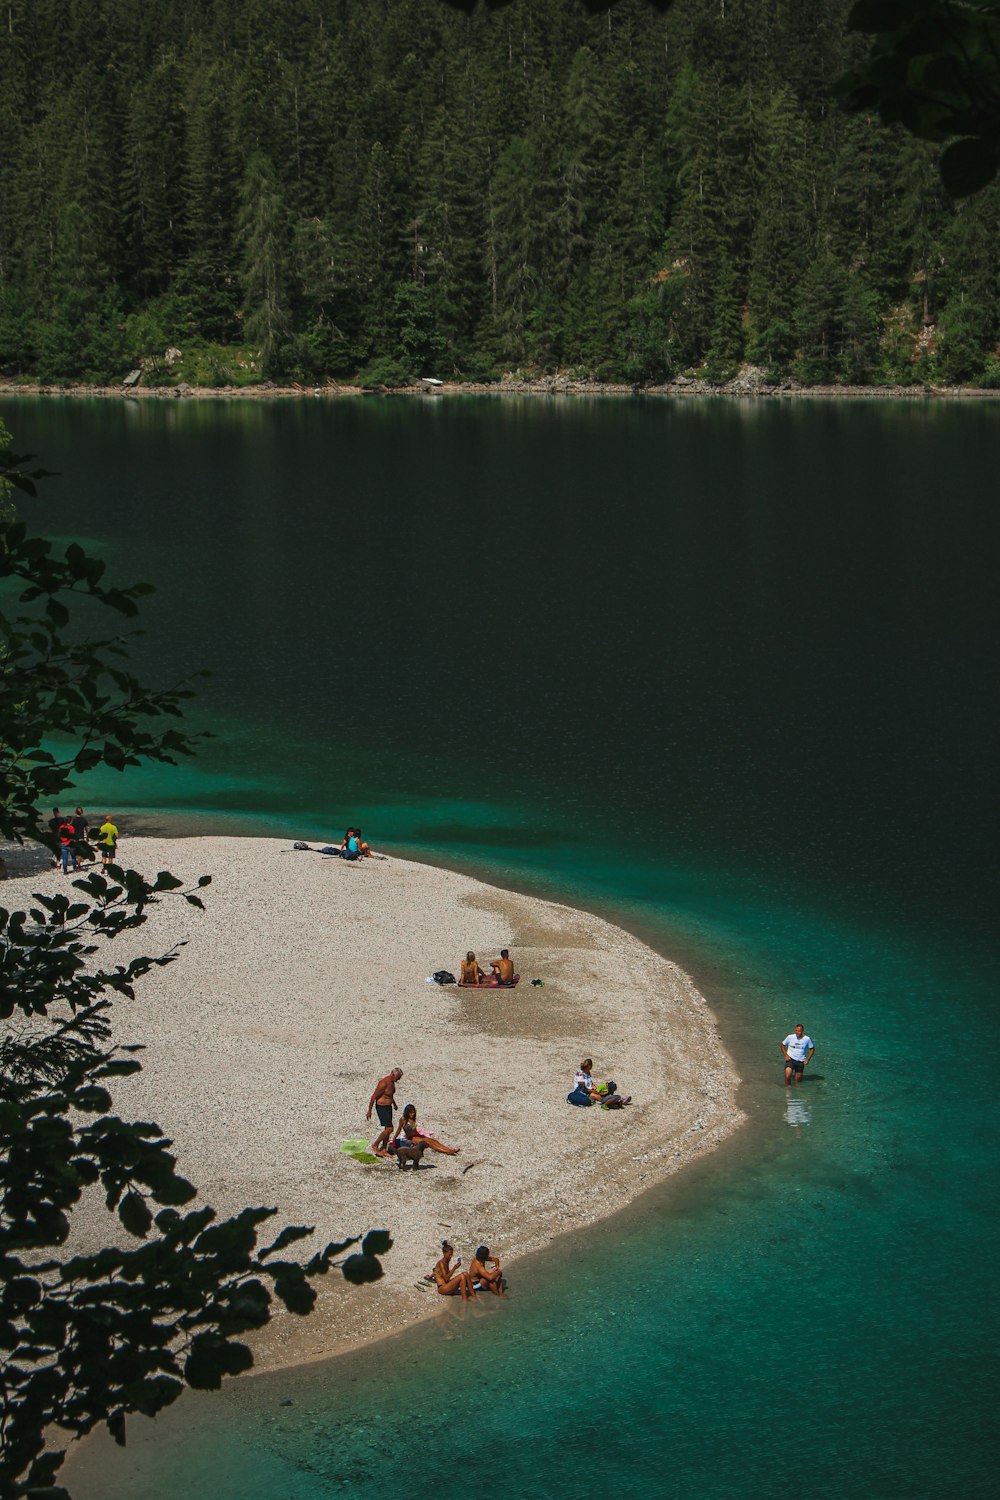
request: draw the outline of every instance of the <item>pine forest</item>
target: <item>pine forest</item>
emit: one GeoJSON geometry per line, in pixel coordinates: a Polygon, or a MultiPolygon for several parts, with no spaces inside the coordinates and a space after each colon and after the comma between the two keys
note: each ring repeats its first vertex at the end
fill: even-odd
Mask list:
{"type": "Polygon", "coordinates": [[[0,377],[49,383],[118,382],[134,367],[149,385],[184,379],[202,385],[343,381],[389,387],[422,376],[487,383],[513,372],[645,385],[693,375],[722,384],[748,363],[770,382],[1000,386],[1000,187],[952,203],[939,182],[938,148],[838,106],[833,86],[864,44],[846,31],[847,0],[678,0],[665,14],[638,0],[592,14],[577,0],[526,0],[466,14],[437,0],[5,0],[0,13],[0,377]]]}

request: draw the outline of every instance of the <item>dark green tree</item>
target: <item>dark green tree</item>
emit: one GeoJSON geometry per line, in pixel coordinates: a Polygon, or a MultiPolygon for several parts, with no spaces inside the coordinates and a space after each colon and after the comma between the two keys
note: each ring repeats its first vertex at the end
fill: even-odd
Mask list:
{"type": "Polygon", "coordinates": [[[242,182],[237,237],[241,253],[241,287],[243,294],[243,324],[246,337],[258,347],[261,372],[269,378],[281,371],[284,348],[288,339],[290,326],[286,289],[288,250],[288,231],[286,210],[273,164],[261,153],[254,153],[248,161],[242,182]]]}

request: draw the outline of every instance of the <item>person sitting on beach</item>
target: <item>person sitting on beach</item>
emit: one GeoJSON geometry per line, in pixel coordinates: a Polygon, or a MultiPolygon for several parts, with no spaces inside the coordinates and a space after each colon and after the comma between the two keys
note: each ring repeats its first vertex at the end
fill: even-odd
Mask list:
{"type": "Polygon", "coordinates": [[[353,861],[363,858],[372,857],[370,846],[363,840],[360,828],[351,827],[346,830],[344,838],[339,848],[340,857],[353,861]]]}
{"type": "Polygon", "coordinates": [[[592,1077],[593,1059],[585,1058],[581,1062],[575,1074],[573,1090],[567,1095],[567,1102],[574,1105],[585,1106],[602,1102],[602,1097],[592,1077]]]}
{"type": "Polygon", "coordinates": [[[427,1142],[423,1140],[410,1141],[395,1139],[388,1144],[385,1154],[389,1157],[395,1158],[398,1168],[402,1170],[408,1161],[415,1171],[421,1164],[424,1153],[427,1148],[427,1142]]]}
{"type": "Polygon", "coordinates": [[[461,985],[478,986],[486,982],[486,975],[477,962],[475,953],[470,950],[467,954],[466,959],[462,961],[460,966],[461,974],[459,982],[461,985]]]}
{"type": "Polygon", "coordinates": [[[480,1245],[476,1250],[470,1265],[469,1274],[473,1287],[490,1291],[499,1296],[504,1296],[504,1280],[501,1269],[499,1258],[491,1254],[488,1246],[480,1245]]]}
{"type": "Polygon", "coordinates": [[[514,964],[510,958],[508,948],[503,948],[498,959],[489,960],[490,966],[494,973],[494,982],[500,986],[510,986],[514,978],[514,964]]]}
{"type": "Polygon", "coordinates": [[[422,1141],[434,1151],[445,1154],[460,1154],[460,1148],[451,1148],[446,1146],[429,1133],[419,1128],[416,1123],[416,1106],[408,1103],[404,1108],[394,1139],[398,1142],[401,1136],[410,1142],[422,1141]]]}
{"type": "Polygon", "coordinates": [[[377,1156],[387,1156],[386,1148],[392,1134],[393,1126],[393,1111],[395,1107],[394,1091],[397,1083],[403,1076],[402,1068],[396,1067],[390,1073],[379,1080],[372,1093],[365,1118],[370,1121],[374,1107],[382,1130],[372,1145],[372,1151],[377,1156]]]}
{"type": "Polygon", "coordinates": [[[631,1096],[622,1096],[618,1092],[615,1080],[610,1080],[606,1083],[598,1086],[598,1093],[602,1109],[617,1110],[631,1103],[631,1096]]]}
{"type": "Polygon", "coordinates": [[[438,1294],[446,1296],[460,1294],[464,1301],[476,1295],[467,1272],[459,1271],[460,1259],[452,1268],[451,1259],[454,1254],[454,1248],[446,1239],[441,1242],[442,1255],[433,1268],[433,1277],[437,1287],[438,1294]]]}

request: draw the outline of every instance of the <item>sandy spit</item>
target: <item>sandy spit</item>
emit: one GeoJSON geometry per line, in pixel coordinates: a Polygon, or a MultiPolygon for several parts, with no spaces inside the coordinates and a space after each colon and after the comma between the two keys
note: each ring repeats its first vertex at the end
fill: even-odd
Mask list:
{"type": "MultiPolygon", "coordinates": [[[[568,1230],[594,1223],[717,1144],[743,1121],[734,1099],[739,1079],[708,1006],[687,975],[631,935],[577,909],[496,889],[460,874],[394,858],[351,865],[268,838],[133,838],[120,845],[120,860],[148,875],[165,868],[188,880],[211,874],[204,914],[177,900],[163,901],[140,932],[117,941],[112,952],[161,952],[182,941],[179,959],[141,982],[135,1002],[116,1001],[116,1041],[145,1043],[144,1072],[116,1086],[115,1107],[122,1116],[157,1120],[173,1139],[180,1167],[221,1214],[259,1203],[280,1208],[274,1223],[314,1224],[314,1246],[383,1226],[395,1237],[381,1283],[355,1290],[334,1274],[321,1282],[318,1309],[307,1319],[278,1315],[255,1345],[258,1368],[319,1359],[436,1313],[437,1297],[422,1280],[446,1235],[466,1259],[482,1239],[508,1263],[568,1230]],[[376,1079],[396,1064],[405,1070],[397,1099],[417,1104],[419,1123],[462,1151],[454,1157],[428,1152],[425,1170],[401,1173],[392,1164],[361,1165],[340,1151],[344,1140],[376,1135],[364,1114],[376,1079]],[[475,993],[425,982],[432,969],[457,967],[467,948],[491,957],[509,946],[523,980],[515,991],[475,993]],[[613,1077],[637,1102],[620,1113],[570,1108],[564,1100],[582,1055],[593,1056],[597,1078],[613,1077]]],[[[97,1199],[75,1214],[79,1247],[107,1244],[112,1222],[97,1199]]],[[[13,909],[32,892],[66,888],[62,874],[47,869],[6,882],[3,903],[13,909]]]]}

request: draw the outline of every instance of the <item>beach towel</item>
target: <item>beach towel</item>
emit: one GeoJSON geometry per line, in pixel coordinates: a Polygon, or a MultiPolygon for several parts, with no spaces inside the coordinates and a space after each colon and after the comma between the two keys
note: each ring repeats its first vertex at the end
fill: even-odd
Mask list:
{"type": "Polygon", "coordinates": [[[512,980],[509,984],[500,984],[494,981],[488,981],[484,983],[474,984],[463,983],[459,981],[458,987],[483,990],[510,989],[516,987],[520,979],[520,974],[515,974],[512,980]]]}
{"type": "Polygon", "coordinates": [[[364,1138],[345,1140],[340,1149],[342,1153],[346,1154],[362,1164],[378,1163],[386,1159],[377,1156],[371,1152],[369,1142],[364,1138]]]}

